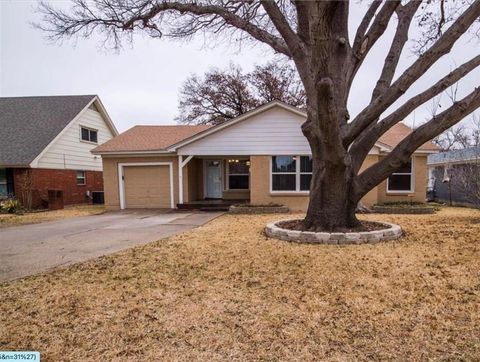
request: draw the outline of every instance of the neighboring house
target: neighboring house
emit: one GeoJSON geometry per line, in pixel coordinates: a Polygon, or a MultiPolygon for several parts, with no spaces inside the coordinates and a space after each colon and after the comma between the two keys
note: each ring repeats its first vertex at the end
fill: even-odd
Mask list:
{"type": "MultiPolygon", "coordinates": [[[[287,205],[293,210],[307,210],[312,167],[310,147],[300,128],[306,117],[305,112],[275,100],[226,123],[214,127],[202,126],[136,126],[108,142],[96,148],[91,152],[102,156],[104,168],[105,200],[107,207],[111,209],[138,208],[174,208],[178,204],[189,203],[205,199],[248,200],[254,204],[274,203],[287,205]]],[[[426,143],[414,155],[411,162],[366,195],[363,200],[364,204],[371,205],[378,202],[400,200],[425,200],[427,174],[426,163],[427,155],[438,151],[432,143],[426,143]]],[[[411,131],[406,125],[398,124],[380,139],[370,152],[363,168],[381,159],[411,131]]]]}
{"type": "Polygon", "coordinates": [[[92,155],[90,151],[99,144],[106,142],[118,134],[99,98],[94,95],[76,96],[14,97],[0,98],[0,197],[15,196],[27,207],[47,207],[48,189],[63,190],[65,204],[85,203],[91,201],[91,191],[103,191],[102,164],[99,156],[92,155]]]}
{"type": "Polygon", "coordinates": [[[429,181],[428,188],[430,200],[454,205],[469,206],[480,206],[480,147],[466,148],[468,149],[453,150],[428,156],[428,169],[429,181]]]}

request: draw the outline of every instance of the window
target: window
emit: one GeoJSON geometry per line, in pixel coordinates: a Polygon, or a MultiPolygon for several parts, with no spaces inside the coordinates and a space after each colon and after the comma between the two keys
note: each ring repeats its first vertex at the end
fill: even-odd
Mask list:
{"type": "Polygon", "coordinates": [[[387,181],[387,192],[413,192],[412,179],[413,181],[412,174],[412,160],[411,160],[401,167],[390,176],[387,181]]]}
{"type": "Polygon", "coordinates": [[[312,157],[310,156],[300,156],[300,190],[303,191],[309,191],[312,177],[312,157]]]}
{"type": "Polygon", "coordinates": [[[98,131],[96,130],[90,129],[85,127],[81,127],[81,140],[89,142],[96,143],[98,142],[98,136],[97,138],[98,131]]]}
{"type": "Polygon", "coordinates": [[[309,191],[312,175],[312,158],[309,156],[273,156],[272,159],[272,186],[271,184],[272,191],[286,191],[288,192],[309,191]]]}
{"type": "Polygon", "coordinates": [[[7,182],[7,173],[5,168],[0,168],[0,196],[6,196],[8,195],[7,182]]]}
{"type": "Polygon", "coordinates": [[[79,185],[85,185],[86,183],[86,172],[84,171],[76,171],[76,184],[79,185]]]}
{"type": "Polygon", "coordinates": [[[249,171],[250,161],[248,160],[228,159],[228,188],[232,190],[249,190],[249,171]]]}

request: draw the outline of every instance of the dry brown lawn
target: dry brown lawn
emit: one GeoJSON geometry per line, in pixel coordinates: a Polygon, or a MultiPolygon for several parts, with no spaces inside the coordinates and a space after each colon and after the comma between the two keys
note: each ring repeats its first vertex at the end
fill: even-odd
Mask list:
{"type": "Polygon", "coordinates": [[[87,361],[145,360],[192,361],[250,360],[345,361],[374,360],[423,361],[427,360],[458,361],[480,361],[480,211],[447,207],[435,215],[367,215],[362,218],[395,222],[403,226],[407,236],[401,240],[373,245],[338,246],[300,245],[265,238],[262,230],[267,221],[277,219],[278,215],[243,216],[225,215],[198,229],[164,240],[61,270],[0,285],[0,350],[39,350],[44,361],[78,360],[87,361]]]}
{"type": "Polygon", "coordinates": [[[62,210],[46,211],[27,213],[22,215],[10,214],[0,214],[0,228],[23,225],[27,224],[38,223],[73,217],[100,214],[105,211],[105,207],[102,205],[79,205],[77,206],[69,206],[62,210]]]}

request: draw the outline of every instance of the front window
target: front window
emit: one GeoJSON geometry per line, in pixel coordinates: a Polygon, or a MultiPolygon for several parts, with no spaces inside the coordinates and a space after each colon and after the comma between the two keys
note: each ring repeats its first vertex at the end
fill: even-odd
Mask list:
{"type": "Polygon", "coordinates": [[[390,176],[387,181],[387,192],[413,192],[412,177],[412,160],[410,160],[390,176]]]}
{"type": "Polygon", "coordinates": [[[250,161],[248,160],[228,159],[228,188],[232,190],[249,190],[249,171],[250,161]]]}
{"type": "Polygon", "coordinates": [[[311,156],[272,156],[272,167],[271,171],[272,175],[272,191],[286,191],[288,192],[309,191],[312,175],[312,160],[311,156]]]}
{"type": "Polygon", "coordinates": [[[84,141],[95,143],[98,143],[98,131],[96,130],[84,127],[81,127],[81,140],[84,141]]]}
{"type": "Polygon", "coordinates": [[[76,171],[76,181],[77,185],[85,185],[86,183],[86,172],[84,171],[76,171]]]}
{"type": "Polygon", "coordinates": [[[0,168],[0,196],[6,196],[8,195],[7,180],[7,173],[5,168],[0,168]]]}

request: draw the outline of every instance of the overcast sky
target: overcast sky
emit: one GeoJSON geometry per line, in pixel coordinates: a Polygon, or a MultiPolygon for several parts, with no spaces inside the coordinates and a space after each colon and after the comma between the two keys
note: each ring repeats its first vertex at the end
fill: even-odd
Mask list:
{"type": "MultiPolygon", "coordinates": [[[[66,41],[61,44],[50,44],[40,31],[32,27],[31,22],[39,22],[39,15],[35,13],[36,1],[24,0],[0,0],[0,96],[66,95],[71,94],[98,94],[102,100],[118,129],[123,131],[137,124],[174,124],[178,103],[178,92],[181,84],[192,72],[201,74],[213,66],[226,67],[231,61],[239,64],[248,71],[256,64],[263,64],[274,56],[265,46],[247,47],[240,50],[231,46],[217,44],[205,46],[202,38],[188,43],[181,43],[136,36],[132,46],[128,45],[118,53],[99,48],[99,37],[93,36],[88,39],[80,39],[76,42],[66,41]]],[[[389,32],[368,57],[353,86],[349,107],[353,116],[368,103],[372,88],[380,72],[383,58],[392,35],[394,22],[392,22],[389,32]]],[[[446,74],[451,68],[464,62],[478,53],[478,43],[465,36],[450,55],[446,56],[423,77],[402,99],[404,100],[427,87],[441,75],[446,74]]],[[[459,97],[468,93],[479,84],[480,74],[478,70],[469,75],[459,86],[459,97]]],[[[415,112],[406,121],[409,125],[423,123],[429,114],[428,106],[415,112]]],[[[361,16],[361,9],[352,9],[352,28],[361,16]]],[[[405,69],[415,58],[406,53],[400,66],[405,69]]],[[[69,2],[56,0],[55,4],[69,2]]],[[[446,96],[442,102],[446,108],[446,96]]],[[[353,7],[358,2],[352,1],[353,7]]]]}

